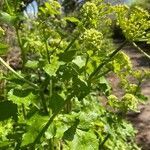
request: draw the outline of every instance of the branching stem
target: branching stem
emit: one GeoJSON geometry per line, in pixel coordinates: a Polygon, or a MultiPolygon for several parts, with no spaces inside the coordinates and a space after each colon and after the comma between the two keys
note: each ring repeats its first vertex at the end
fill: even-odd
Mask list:
{"type": "Polygon", "coordinates": [[[110,135],[111,134],[107,134],[103,141],[102,142],[99,146],[99,149],[103,149],[103,146],[108,139],[109,139],[110,135]]]}
{"type": "Polygon", "coordinates": [[[67,52],[72,46],[80,35],[81,34],[77,34],[69,44],[64,51],[65,52],[67,52]]]}
{"type": "Polygon", "coordinates": [[[101,64],[91,73],[88,80],[91,81],[92,78],[97,75],[102,68],[111,61],[114,56],[127,44],[127,43],[126,39],[119,47],[110,54],[107,58],[103,60],[101,64]]]}
{"type": "Polygon", "coordinates": [[[38,86],[35,84],[31,82],[26,79],[21,75],[15,71],[12,67],[8,66],[10,65],[8,64],[0,57],[0,63],[4,65],[2,66],[4,66],[10,71],[17,77],[28,84],[34,88],[38,89],[38,86]]]}

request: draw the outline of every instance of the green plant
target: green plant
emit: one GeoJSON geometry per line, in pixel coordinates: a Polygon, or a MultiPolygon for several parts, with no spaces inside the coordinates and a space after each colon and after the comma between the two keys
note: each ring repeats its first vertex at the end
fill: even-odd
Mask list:
{"type": "MultiPolygon", "coordinates": [[[[16,6],[20,6],[18,2],[13,8],[13,4],[6,3],[5,12],[1,12],[1,20],[11,26],[16,30],[16,36],[21,53],[22,62],[22,68],[17,71],[12,68],[0,57],[0,61],[7,69],[7,71],[2,71],[0,78],[5,84],[3,85],[4,91],[1,95],[2,99],[0,105],[4,109],[0,109],[0,113],[3,114],[1,119],[0,130],[3,133],[1,137],[0,147],[4,149],[55,149],[74,150],[78,149],[89,150],[108,149],[112,150],[129,149],[139,149],[134,142],[135,131],[130,123],[124,120],[124,115],[129,111],[137,111],[137,103],[145,100],[145,98],[140,92],[140,84],[145,78],[149,78],[149,72],[133,72],[130,59],[125,53],[121,51],[124,45],[130,41],[139,40],[147,28],[147,20],[149,15],[145,10],[139,9],[146,13],[141,16],[138,15],[139,8],[133,10],[129,29],[126,25],[126,20],[124,20],[123,11],[127,11],[126,6],[112,6],[98,1],[86,2],[79,12],[73,13],[66,17],[61,12],[61,5],[56,1],[50,0],[41,7],[37,18],[26,22],[26,19],[17,12],[16,6]],[[113,13],[117,14],[118,22],[125,32],[126,39],[117,49],[112,43],[108,44],[111,40],[107,33],[110,29],[111,18],[107,17],[113,13]],[[124,93],[123,97],[119,98],[112,93],[112,88],[106,77],[110,71],[119,76],[124,93]],[[144,19],[144,28],[139,28],[138,32],[130,27],[135,25],[141,23],[139,19],[144,19]],[[132,75],[139,81],[137,86],[131,85],[127,79],[132,75]],[[75,27],[68,30],[68,23],[72,23],[75,27]],[[101,104],[101,99],[105,99],[106,105],[101,104]],[[100,21],[105,18],[107,21],[100,21]],[[22,25],[19,21],[23,21],[22,25]],[[136,22],[137,17],[139,20],[136,22]]],[[[4,49],[0,45],[0,50],[4,49]]],[[[0,32],[3,33],[3,28],[0,32]]]]}

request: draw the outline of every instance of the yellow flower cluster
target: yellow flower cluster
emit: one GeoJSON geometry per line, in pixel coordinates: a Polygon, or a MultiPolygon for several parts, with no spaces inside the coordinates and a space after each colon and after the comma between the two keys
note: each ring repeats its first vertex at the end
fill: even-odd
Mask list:
{"type": "Polygon", "coordinates": [[[137,111],[138,100],[137,99],[133,94],[127,93],[121,98],[123,99],[119,100],[115,95],[110,95],[108,98],[108,103],[112,108],[122,110],[120,111],[126,112],[130,110],[135,111],[137,111]]]}
{"type": "Polygon", "coordinates": [[[101,44],[103,37],[102,33],[96,30],[91,28],[92,29],[90,29],[85,30],[84,34],[81,36],[81,40],[82,40],[84,44],[85,42],[85,47],[89,50],[94,50],[92,49],[96,50],[100,49],[101,45],[101,44]]]}
{"type": "Polygon", "coordinates": [[[93,27],[97,26],[97,23],[99,12],[97,7],[94,3],[90,2],[86,2],[86,3],[83,7],[81,11],[82,20],[86,26],[90,26],[88,27],[95,26],[93,27]]]}
{"type": "Polygon", "coordinates": [[[122,97],[122,101],[121,99],[123,105],[123,109],[128,110],[126,111],[131,110],[136,111],[137,109],[138,101],[136,97],[132,94],[127,93],[122,97]]]}
{"type": "Polygon", "coordinates": [[[131,11],[128,7],[119,5],[117,6],[114,7],[114,8],[117,15],[117,20],[118,24],[121,28],[126,38],[132,41],[138,41],[145,37],[146,33],[146,30],[149,29],[150,25],[150,17],[149,13],[145,10],[141,8],[137,7],[135,7],[131,8],[131,11]]]}
{"type": "Polygon", "coordinates": [[[115,58],[112,62],[113,67],[113,71],[119,75],[120,77],[120,74],[121,76],[120,71],[123,71],[125,75],[127,72],[127,75],[132,68],[132,63],[129,56],[127,55],[123,52],[119,52],[115,57],[115,58]]]}

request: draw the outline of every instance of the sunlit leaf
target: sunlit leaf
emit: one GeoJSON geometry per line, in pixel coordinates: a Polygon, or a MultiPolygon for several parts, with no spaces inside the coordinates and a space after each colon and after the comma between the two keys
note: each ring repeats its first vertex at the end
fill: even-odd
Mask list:
{"type": "Polygon", "coordinates": [[[8,93],[8,99],[19,106],[23,104],[24,104],[24,106],[28,107],[37,97],[37,96],[33,94],[30,90],[25,90],[13,89],[15,90],[10,90],[8,93]]]}
{"type": "Polygon", "coordinates": [[[23,136],[22,142],[21,145],[22,147],[30,144],[33,143],[36,138],[41,130],[47,122],[49,117],[41,116],[37,114],[36,114],[29,120],[28,124],[29,126],[27,131],[23,136]]]}
{"type": "Polygon", "coordinates": [[[7,50],[8,50],[8,46],[5,44],[0,43],[0,55],[6,54],[7,50]]]}

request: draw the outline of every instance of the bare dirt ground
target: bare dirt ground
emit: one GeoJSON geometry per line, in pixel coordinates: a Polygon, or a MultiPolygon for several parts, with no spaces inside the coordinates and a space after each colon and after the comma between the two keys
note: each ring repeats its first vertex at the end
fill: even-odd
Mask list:
{"type": "MultiPolygon", "coordinates": [[[[129,114],[128,119],[129,117],[129,121],[131,121],[133,125],[137,130],[138,131],[136,137],[136,141],[141,148],[143,150],[150,150],[150,80],[148,80],[142,84],[142,93],[148,97],[148,101],[144,104],[139,105],[139,108],[140,112],[138,113],[133,113],[129,114]]],[[[137,49],[130,45],[129,45],[124,48],[125,53],[129,55],[133,63],[134,67],[134,69],[140,69],[144,68],[146,69],[150,69],[150,60],[147,58],[137,50],[137,49]]],[[[150,51],[150,47],[148,48],[147,46],[147,53],[149,49],[150,51]]],[[[144,48],[145,50],[145,47],[144,48]]]]}

